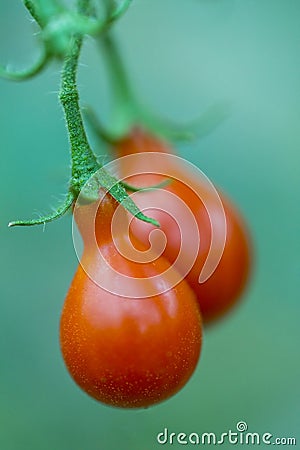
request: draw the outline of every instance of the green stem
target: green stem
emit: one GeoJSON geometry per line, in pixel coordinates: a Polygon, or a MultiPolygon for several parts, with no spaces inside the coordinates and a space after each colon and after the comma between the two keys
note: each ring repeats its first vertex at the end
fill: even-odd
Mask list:
{"type": "Polygon", "coordinates": [[[106,58],[109,75],[109,79],[112,86],[112,90],[114,97],[114,102],[112,122],[114,123],[114,130],[115,134],[124,135],[132,126],[136,122],[137,116],[137,106],[134,94],[131,88],[122,59],[111,33],[107,32],[99,38],[98,42],[104,50],[104,54],[106,58]]]}
{"type": "Polygon", "coordinates": [[[25,6],[31,15],[39,25],[41,28],[43,24],[43,20],[42,19],[36,10],[36,8],[32,0],[23,0],[25,6]]]}
{"type": "MultiPolygon", "coordinates": [[[[78,61],[82,44],[82,37],[75,36],[69,53],[66,57],[62,72],[61,83],[61,87],[59,97],[64,111],[69,137],[71,149],[72,169],[72,179],[70,188],[74,193],[76,197],[85,183],[90,177],[99,167],[96,158],[93,153],[88,142],[84,128],[79,103],[79,97],[76,80],[78,61]]],[[[89,3],[82,1],[79,3],[84,4],[89,3]]]]}
{"type": "Polygon", "coordinates": [[[41,55],[37,62],[31,67],[27,69],[20,71],[10,71],[4,67],[0,66],[0,75],[3,79],[4,78],[8,79],[12,81],[21,81],[29,79],[41,72],[45,67],[49,61],[49,59],[46,51],[44,51],[41,55]]]}
{"type": "MultiPolygon", "coordinates": [[[[127,210],[140,219],[154,224],[160,226],[157,222],[143,214],[128,195],[123,185],[108,173],[98,164],[95,156],[89,144],[84,127],[79,102],[79,96],[77,86],[77,77],[78,63],[83,40],[82,34],[77,33],[71,36],[62,71],[61,78],[61,85],[59,97],[64,113],[69,136],[72,166],[72,174],[69,188],[69,192],[64,203],[53,213],[35,220],[21,220],[10,222],[9,227],[18,225],[23,226],[42,224],[49,222],[65,214],[76,200],[85,185],[85,189],[83,195],[84,200],[92,201],[97,199],[99,186],[105,187],[117,201],[119,201],[127,210]]],[[[90,0],[77,0],[77,11],[84,16],[89,16],[91,3],[90,0]]],[[[49,1],[44,3],[45,10],[50,7],[59,7],[60,3],[56,0],[49,1]]],[[[36,14],[32,3],[27,0],[25,5],[36,14]]]]}
{"type": "Polygon", "coordinates": [[[99,140],[109,144],[110,145],[114,145],[116,141],[113,136],[114,135],[109,134],[109,131],[105,129],[98,117],[95,111],[90,105],[84,107],[83,111],[83,115],[85,119],[99,140]]]}
{"type": "MultiPolygon", "coordinates": [[[[26,0],[26,3],[31,3],[31,9],[33,9],[35,15],[33,16],[35,19],[41,26],[43,29],[49,21],[49,19],[58,15],[63,12],[65,8],[63,6],[59,0],[35,0],[33,6],[32,3],[34,2],[26,0]]],[[[25,6],[29,9],[27,5],[25,6]]]]}
{"type": "Polygon", "coordinates": [[[120,17],[124,15],[124,14],[128,9],[132,2],[132,0],[124,0],[117,8],[113,8],[115,7],[111,5],[111,2],[106,0],[105,2],[108,15],[107,13],[108,18],[107,23],[107,28],[113,23],[117,21],[120,17]]]}
{"type": "MultiPolygon", "coordinates": [[[[0,66],[0,77],[13,81],[21,81],[29,79],[33,77],[42,71],[49,61],[50,60],[49,55],[46,49],[44,48],[40,56],[36,62],[29,68],[24,70],[18,71],[11,71],[4,67],[0,66]]],[[[24,5],[32,16],[41,27],[42,25],[42,21],[36,10],[35,6],[31,0],[24,0],[24,5]]]]}

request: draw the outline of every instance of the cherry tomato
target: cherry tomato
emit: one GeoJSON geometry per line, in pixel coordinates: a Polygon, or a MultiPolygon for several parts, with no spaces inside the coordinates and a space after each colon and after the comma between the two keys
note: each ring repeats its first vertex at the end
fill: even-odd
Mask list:
{"type": "MultiPolygon", "coordinates": [[[[67,367],[74,380],[84,391],[97,400],[112,406],[126,408],[146,407],[162,401],[179,391],[185,384],[193,373],[199,358],[202,337],[200,312],[194,293],[184,280],[174,286],[174,280],[181,279],[177,273],[163,257],[155,258],[154,262],[136,262],[130,254],[125,257],[117,249],[117,245],[125,249],[130,243],[123,220],[119,220],[116,229],[112,232],[111,223],[117,206],[123,210],[107,193],[103,201],[75,207],[74,216],[84,241],[84,250],[79,267],[72,282],[63,307],[60,326],[60,338],[62,354],[67,367]],[[124,276],[128,277],[126,284],[122,285],[124,276]],[[129,294],[125,296],[119,295],[123,290],[129,294]]],[[[144,246],[132,239],[139,249],[144,249],[144,246]]]]}
{"type": "MultiPolygon", "coordinates": [[[[199,275],[209,252],[211,241],[211,226],[207,208],[219,222],[220,206],[214,202],[213,198],[206,195],[205,205],[189,186],[188,175],[178,162],[177,167],[172,167],[172,174],[175,170],[177,179],[160,189],[136,193],[133,199],[142,211],[159,221],[167,241],[163,254],[187,279],[197,296],[204,322],[209,322],[224,315],[237,301],[244,289],[248,278],[251,264],[249,237],[245,224],[238,211],[224,194],[218,192],[223,205],[226,220],[227,232],[224,250],[220,262],[210,277],[203,283],[198,283],[199,275]],[[194,233],[189,233],[186,213],[183,208],[170,197],[170,193],[184,202],[190,209],[196,221],[199,230],[200,240],[200,246],[194,262],[186,273],[186,260],[197,244],[194,233]],[[167,213],[171,210],[175,212],[175,219],[179,219],[179,226],[174,219],[167,213]],[[180,251],[184,254],[182,259],[175,261],[180,251]],[[165,205],[165,212],[163,208],[155,208],[155,205],[165,205]],[[182,231],[185,237],[181,242],[182,231]]],[[[166,153],[172,153],[171,149],[164,142],[136,127],[131,134],[116,145],[116,153],[118,157],[146,152],[166,153]]],[[[153,173],[132,176],[125,181],[130,184],[139,187],[151,186],[162,181],[166,178],[158,174],[156,161],[157,157],[154,153],[150,157],[153,165],[146,168],[150,173],[153,168],[153,173]]],[[[149,246],[149,233],[153,230],[153,226],[134,219],[131,224],[131,232],[145,244],[149,246]]],[[[130,159],[128,163],[127,158],[120,160],[120,175],[131,173],[138,173],[144,170],[142,158],[130,159]]],[[[206,191],[206,186],[202,179],[192,181],[198,186],[200,191],[206,191]]],[[[159,238],[153,238],[151,244],[160,248],[159,238]]],[[[168,172],[167,167],[157,167],[168,172]]],[[[218,234],[218,225],[216,229],[218,234]]]]}

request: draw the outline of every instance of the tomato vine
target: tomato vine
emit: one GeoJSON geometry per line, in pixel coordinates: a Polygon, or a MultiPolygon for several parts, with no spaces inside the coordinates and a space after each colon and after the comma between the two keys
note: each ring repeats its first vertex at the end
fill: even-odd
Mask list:
{"type": "MultiPolygon", "coordinates": [[[[136,123],[144,125],[146,129],[154,130],[156,134],[172,139],[189,139],[196,134],[206,134],[227,116],[227,105],[217,105],[212,114],[208,111],[190,127],[170,123],[150,112],[139,103],[131,86],[119,51],[111,31],[112,25],[121,18],[128,9],[133,0],[123,0],[119,2],[112,0],[103,0],[105,12],[100,15],[93,0],[77,0],[75,8],[67,8],[61,0],[23,0],[24,5],[40,29],[41,53],[37,61],[29,68],[19,71],[12,71],[0,65],[0,76],[13,81],[21,81],[29,79],[41,72],[54,58],[62,62],[61,85],[59,97],[64,113],[69,137],[72,169],[68,192],[63,203],[52,213],[36,219],[11,221],[8,226],[26,226],[44,224],[62,216],[72,207],[85,183],[100,167],[88,140],[82,117],[76,80],[82,45],[86,35],[91,35],[96,38],[106,57],[109,76],[116,105],[115,112],[112,118],[113,129],[105,130],[92,110],[87,107],[86,116],[98,136],[111,143],[127,135],[136,123]],[[207,122],[211,125],[207,131],[207,122]]],[[[91,199],[95,199],[97,188],[102,187],[109,189],[112,196],[130,212],[141,220],[159,226],[158,222],[144,215],[137,207],[127,193],[130,187],[112,177],[103,168],[93,180],[92,186],[95,191],[89,193],[91,199]]]]}
{"type": "Polygon", "coordinates": [[[41,28],[44,48],[41,58],[33,67],[21,72],[9,72],[2,68],[1,75],[13,80],[20,80],[30,78],[42,70],[52,57],[63,58],[63,64],[59,97],[64,113],[69,137],[72,167],[69,189],[64,202],[53,213],[37,219],[11,221],[8,226],[27,226],[43,224],[51,221],[64,215],[75,202],[80,192],[92,175],[97,172],[97,177],[94,177],[99,186],[92,185],[94,192],[90,192],[90,199],[93,200],[99,187],[105,187],[118,202],[122,203],[127,210],[140,219],[158,226],[157,221],[146,216],[140,211],[128,195],[124,186],[120,182],[105,171],[99,164],[89,144],[83,123],[79,100],[79,96],[76,79],[79,59],[85,33],[94,34],[105,33],[113,23],[121,17],[132,1],[126,0],[114,8],[109,8],[109,12],[106,18],[102,20],[95,20],[95,11],[90,0],[77,0],[77,10],[73,12],[64,9],[60,2],[52,0],[46,2],[25,0],[24,3],[28,10],[41,28]]]}
{"type": "Polygon", "coordinates": [[[246,285],[251,267],[251,248],[245,224],[234,206],[224,194],[216,189],[205,175],[184,164],[184,160],[172,154],[172,148],[162,139],[188,139],[195,135],[207,134],[226,118],[228,111],[226,102],[214,105],[189,127],[178,126],[156,116],[141,104],[132,87],[120,52],[111,30],[112,25],[124,15],[132,0],[102,0],[102,13],[94,0],[77,0],[68,8],[62,0],[23,0],[25,6],[39,27],[42,46],[39,59],[26,70],[15,73],[0,66],[0,76],[15,81],[26,80],[41,72],[52,59],[58,60],[62,64],[59,97],[69,138],[71,173],[68,191],[63,202],[53,213],[37,219],[12,221],[9,226],[28,226],[44,224],[62,216],[71,208],[84,245],[79,265],[68,292],[62,314],[60,329],[60,340],[63,357],[70,374],[81,388],[97,400],[113,406],[131,408],[146,407],[169,398],[183,387],[196,368],[202,346],[202,325],[222,316],[233,307],[246,285]],[[89,141],[84,122],[77,82],[78,67],[86,34],[94,36],[105,57],[114,104],[111,125],[107,130],[90,107],[85,109],[86,117],[99,138],[108,143],[118,160],[117,172],[120,180],[110,173],[109,168],[100,164],[89,141]],[[160,226],[166,241],[162,248],[161,241],[148,238],[154,229],[142,222],[160,226]],[[129,222],[125,209],[140,220],[129,222]],[[138,191],[145,191],[137,197],[129,195],[138,191]],[[146,216],[142,211],[151,211],[151,217],[146,216]]]}

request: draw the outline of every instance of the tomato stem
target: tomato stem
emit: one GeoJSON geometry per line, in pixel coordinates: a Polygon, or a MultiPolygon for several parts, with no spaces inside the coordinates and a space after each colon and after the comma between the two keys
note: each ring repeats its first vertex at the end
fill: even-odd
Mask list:
{"type": "Polygon", "coordinates": [[[42,20],[38,13],[37,14],[36,8],[32,0],[23,0],[25,6],[31,15],[38,24],[42,27],[42,20]]]}
{"type": "MultiPolygon", "coordinates": [[[[7,79],[11,81],[21,81],[29,79],[40,73],[46,66],[50,59],[50,56],[45,46],[42,50],[41,54],[36,62],[30,67],[26,69],[19,71],[11,71],[6,67],[0,66],[0,77],[7,79]]],[[[31,0],[24,0],[24,4],[27,9],[32,16],[40,26],[42,22],[36,11],[36,8],[31,0]]]]}
{"type": "Polygon", "coordinates": [[[81,189],[94,172],[100,167],[89,145],[83,124],[79,103],[79,96],[76,82],[78,61],[82,44],[82,37],[78,36],[74,36],[70,52],[66,57],[62,72],[61,83],[61,87],[59,95],[60,101],[64,111],[69,137],[71,149],[72,169],[72,177],[70,187],[77,197],[81,189]]]}
{"type": "Polygon", "coordinates": [[[127,134],[134,124],[138,121],[139,115],[139,108],[136,101],[134,93],[129,82],[122,58],[116,43],[111,32],[107,32],[98,39],[99,46],[103,49],[106,60],[109,73],[109,78],[112,88],[114,105],[112,115],[112,122],[114,125],[114,135],[116,138],[127,134]]]}
{"type": "MultiPolygon", "coordinates": [[[[132,87],[120,52],[111,30],[109,32],[103,33],[98,38],[99,48],[103,50],[113,94],[113,108],[111,121],[114,125],[112,130],[106,131],[102,125],[93,117],[88,118],[98,137],[108,143],[112,143],[127,135],[134,126],[138,125],[152,131],[157,135],[169,140],[182,141],[188,141],[205,136],[211,132],[225,120],[230,115],[230,105],[225,101],[219,101],[212,105],[200,116],[189,123],[183,125],[167,119],[155,114],[142,104],[138,100],[132,87]]],[[[110,3],[110,0],[105,0],[106,3],[110,3]]]]}
{"type": "Polygon", "coordinates": [[[8,68],[0,66],[0,77],[8,79],[12,81],[20,81],[24,80],[29,79],[40,73],[46,66],[49,61],[48,55],[46,51],[47,50],[43,50],[40,56],[36,62],[29,68],[21,71],[10,71],[8,68]]]}
{"type": "Polygon", "coordinates": [[[129,133],[132,128],[138,124],[147,129],[151,130],[156,134],[169,139],[190,140],[195,134],[185,127],[170,122],[150,112],[147,108],[140,104],[130,83],[126,69],[117,44],[113,36],[111,31],[100,35],[98,41],[101,50],[103,50],[107,65],[107,69],[109,73],[109,80],[112,86],[113,98],[113,108],[111,121],[114,125],[113,129],[109,131],[105,131],[103,126],[96,120],[95,115],[88,114],[88,119],[99,138],[109,143],[113,143],[129,133]]]}
{"type": "Polygon", "coordinates": [[[118,20],[128,9],[132,2],[132,0],[123,0],[123,1],[119,6],[115,6],[115,2],[110,0],[103,0],[104,5],[105,4],[107,15],[107,20],[106,22],[108,27],[114,22],[118,20]]]}
{"type": "MultiPolygon", "coordinates": [[[[85,186],[84,195],[85,201],[93,201],[97,199],[100,186],[106,188],[117,201],[121,203],[130,212],[139,219],[160,226],[157,222],[143,214],[128,195],[124,186],[101,167],[89,144],[82,118],[79,101],[79,95],[77,85],[77,79],[78,63],[82,46],[84,34],[81,27],[89,26],[89,19],[94,15],[91,0],[77,0],[77,9],[73,18],[80,18],[81,22],[76,25],[75,30],[66,32],[66,22],[61,22],[61,33],[54,34],[54,38],[61,44],[64,52],[64,61],[61,76],[61,84],[59,97],[64,113],[69,137],[71,158],[71,179],[69,185],[69,192],[64,203],[55,211],[47,216],[43,216],[38,219],[10,221],[9,226],[26,226],[42,224],[49,222],[65,214],[76,200],[85,186]]],[[[25,0],[25,5],[41,26],[45,28],[63,12],[62,5],[56,0],[43,1],[39,0],[33,5],[33,1],[25,0]]],[[[125,0],[122,5],[112,10],[106,21],[102,22],[102,29],[106,28],[124,13],[131,1],[125,0]]],[[[46,56],[44,61],[30,72],[37,72],[46,62],[46,56]]],[[[48,49],[46,37],[44,32],[45,49],[48,49]]],[[[71,22],[71,30],[75,22],[71,22]]],[[[19,79],[25,78],[19,74],[19,79]]],[[[49,49],[49,55],[53,55],[49,49]]],[[[63,19],[67,18],[64,14],[63,19]]]]}

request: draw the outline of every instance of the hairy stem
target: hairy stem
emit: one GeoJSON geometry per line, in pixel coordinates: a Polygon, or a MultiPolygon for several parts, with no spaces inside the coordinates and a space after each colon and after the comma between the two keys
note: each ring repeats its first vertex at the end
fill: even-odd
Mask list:
{"type": "MultiPolygon", "coordinates": [[[[78,36],[74,36],[70,51],[66,57],[64,65],[62,70],[61,85],[59,96],[64,112],[68,131],[71,149],[72,169],[72,177],[71,188],[77,196],[80,190],[89,178],[99,167],[96,159],[90,147],[83,124],[79,103],[79,97],[76,80],[77,74],[78,61],[82,44],[82,37],[78,36]]],[[[90,2],[81,0],[80,5],[87,4],[90,2]]]]}

